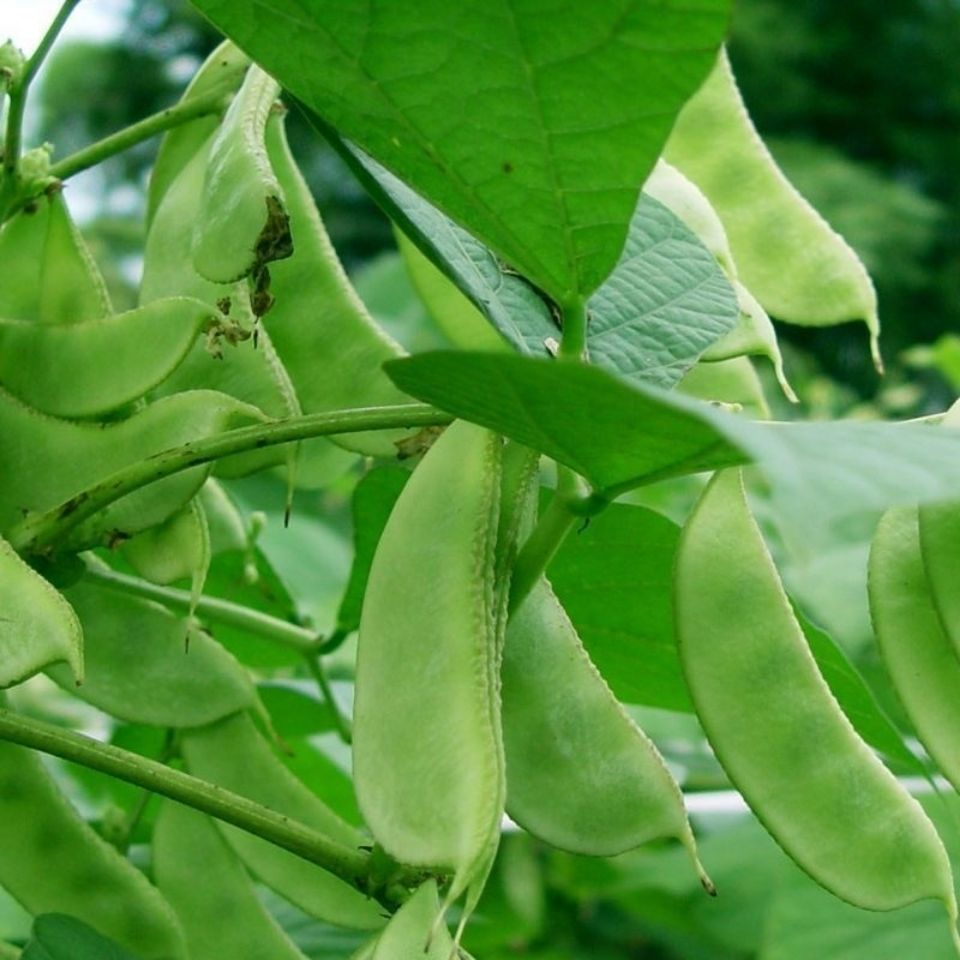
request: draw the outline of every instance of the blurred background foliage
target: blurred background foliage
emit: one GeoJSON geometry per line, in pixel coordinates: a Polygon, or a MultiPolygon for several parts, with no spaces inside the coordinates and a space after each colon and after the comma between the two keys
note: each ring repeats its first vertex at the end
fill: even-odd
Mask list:
{"type": "MultiPolygon", "coordinates": [[[[862,323],[820,330],[780,326],[790,376],[804,403],[796,410],[779,400],[771,379],[767,392],[778,416],[911,416],[942,410],[960,391],[960,136],[960,4],[952,0],[888,0],[881,9],[866,0],[738,0],[731,45],[732,59],[751,113],[786,174],[861,254],[878,287],[888,374],[882,381],[871,368],[862,323]]],[[[553,853],[520,832],[507,835],[482,908],[469,928],[466,945],[479,960],[608,960],[862,960],[913,955],[932,960],[953,956],[938,908],[924,904],[893,915],[870,914],[841,904],[804,878],[744,811],[736,795],[720,791],[725,782],[692,716],[633,707],[688,792],[704,856],[722,895],[716,902],[704,896],[680,849],[657,845],[608,861],[553,853]],[[698,791],[711,791],[709,804],[697,804],[698,791]]],[[[60,157],[173,103],[218,37],[184,0],[127,0],[121,29],[112,37],[58,45],[31,106],[34,140],[52,140],[60,157]]],[[[325,489],[298,491],[291,530],[281,529],[285,490],[281,479],[261,474],[230,486],[254,530],[253,509],[266,516],[258,547],[289,592],[289,616],[326,631],[334,618],[350,555],[350,499],[361,466],[345,455],[325,489]]],[[[371,310],[396,338],[414,350],[436,345],[436,336],[395,251],[390,226],[329,149],[294,114],[290,138],[339,252],[371,310]]],[[[113,159],[66,189],[84,200],[84,229],[121,309],[135,301],[143,237],[144,190],[156,147],[155,140],[113,159]]],[[[824,552],[811,569],[783,571],[806,610],[844,646],[888,711],[904,724],[872,648],[863,584],[866,543],[857,540],[824,552]]],[[[303,753],[297,772],[349,818],[350,790],[344,754],[311,700],[289,721],[316,752],[303,753]]],[[[353,935],[319,923],[264,891],[268,906],[311,959],[344,960],[360,942],[353,935]]],[[[60,768],[62,784],[104,834],[131,803],[127,788],[101,776],[60,768]]],[[[73,724],[91,722],[65,693],[27,684],[24,703],[39,715],[73,724]]],[[[635,499],[675,518],[682,518],[699,484],[693,481],[647,489],[635,499]]],[[[30,921],[0,890],[0,939],[22,940],[30,921]]],[[[933,796],[925,802],[953,842],[959,836],[956,802],[933,796]]],[[[347,647],[329,668],[336,692],[349,702],[353,651],[347,647]]],[[[97,731],[133,749],[155,752],[143,727],[97,731]]],[[[262,680],[261,690],[298,679],[281,673],[262,680]]],[[[133,837],[132,855],[146,857],[145,833],[133,837]]]]}

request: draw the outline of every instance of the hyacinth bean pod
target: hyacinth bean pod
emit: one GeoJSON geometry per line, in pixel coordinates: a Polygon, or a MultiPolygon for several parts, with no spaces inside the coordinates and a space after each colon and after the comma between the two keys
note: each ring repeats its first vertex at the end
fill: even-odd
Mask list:
{"type": "Polygon", "coordinates": [[[561,849],[574,853],[612,857],[658,837],[675,837],[687,848],[705,889],[712,892],[712,885],[701,867],[680,790],[655,747],[625,712],[584,650],[575,629],[546,579],[542,578],[509,620],[504,647],[502,670],[503,724],[507,771],[507,809],[511,817],[532,834],[561,849]]]}
{"type": "Polygon", "coordinates": [[[0,540],[0,689],[20,683],[52,663],[65,662],[64,671],[72,686],[83,679],[84,668],[82,627],[74,611],[62,594],[24,562],[5,540],[0,540]]]}
{"type": "Polygon", "coordinates": [[[717,756],[729,776],[773,838],[820,885],[855,906],[888,911],[929,897],[941,900],[946,908],[955,940],[957,910],[949,861],[937,832],[922,809],[854,731],[819,672],[759,530],[749,510],[739,471],[724,471],[711,481],[684,527],[675,568],[676,631],[683,668],[696,710],[717,756]]]}
{"type": "MultiPolygon", "coordinates": [[[[360,847],[369,841],[335,814],[286,768],[256,729],[249,715],[240,713],[209,726],[184,732],[181,739],[183,756],[191,773],[227,789],[237,792],[351,847],[360,847]]],[[[344,881],[318,867],[266,841],[230,826],[218,824],[228,842],[249,870],[262,882],[308,913],[332,923],[360,929],[378,929],[383,923],[380,907],[344,881]]]]}
{"type": "Polygon", "coordinates": [[[138,399],[162,381],[179,365],[200,333],[212,322],[216,311],[197,299],[171,296],[126,312],[67,325],[38,324],[30,321],[0,319],[0,384],[28,405],[49,415],[73,418],[96,417],[138,399]]]}
{"type": "Polygon", "coordinates": [[[99,932],[127,948],[143,960],[189,960],[183,934],[175,915],[157,889],[79,816],[44,769],[37,753],[0,741],[0,885],[30,913],[60,912],[80,917],[99,932]]]}
{"type": "Polygon", "coordinates": [[[888,511],[879,523],[871,548],[868,580],[871,616],[879,648],[894,687],[922,743],[951,783],[960,789],[960,743],[955,733],[960,726],[960,659],[943,626],[932,598],[923,559],[916,508],[906,507],[888,511]]]}
{"type": "Polygon", "coordinates": [[[21,211],[0,229],[0,261],[3,265],[4,281],[0,288],[0,317],[46,324],[73,324],[107,317],[112,311],[104,281],[83,239],[71,218],[61,193],[37,201],[36,208],[21,211]]]}
{"type": "Polygon", "coordinates": [[[664,158],[695,183],[706,196],[722,220],[737,266],[739,278],[768,313],[780,320],[810,326],[830,325],[850,320],[862,320],[869,330],[875,362],[879,363],[876,295],[865,268],[852,249],[787,181],[754,128],[739,93],[726,53],[722,51],[712,74],[681,111],[664,151],[664,158]]]}
{"type": "Polygon", "coordinates": [[[504,783],[497,672],[498,648],[494,564],[500,482],[501,442],[494,434],[460,420],[447,429],[425,455],[394,506],[374,556],[360,622],[354,724],[354,775],[360,809],[376,840],[399,862],[453,870],[447,903],[485,878],[498,840],[504,801],[504,783]]]}
{"type": "MultiPolygon", "coordinates": [[[[203,188],[192,240],[193,263],[199,275],[218,283],[230,283],[250,276],[257,283],[256,273],[268,263],[291,255],[293,249],[282,189],[270,164],[264,139],[267,122],[280,94],[279,84],[257,67],[252,65],[215,134],[208,154],[203,188]]],[[[258,316],[267,310],[254,309],[258,316]]]]}
{"type": "Polygon", "coordinates": [[[245,669],[219,644],[197,628],[189,627],[189,649],[184,648],[188,627],[182,619],[156,603],[83,581],[65,591],[85,633],[86,680],[76,687],[66,667],[57,664],[46,671],[64,689],[116,717],[127,722],[177,728],[201,726],[257,704],[256,690],[245,669]]]}
{"type": "Polygon", "coordinates": [[[158,816],[153,834],[153,867],[158,886],[180,920],[191,960],[305,960],[304,956],[258,899],[251,879],[210,818],[188,808],[165,800],[158,816]]]}

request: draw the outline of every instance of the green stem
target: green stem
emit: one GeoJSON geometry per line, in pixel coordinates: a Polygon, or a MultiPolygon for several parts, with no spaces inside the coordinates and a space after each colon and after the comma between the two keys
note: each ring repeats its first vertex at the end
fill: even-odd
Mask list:
{"type": "Polygon", "coordinates": [[[4,173],[10,178],[15,175],[20,154],[23,118],[27,94],[31,83],[63,27],[80,0],[64,0],[56,16],[36,49],[25,65],[22,73],[9,88],[9,104],[3,162],[4,173]]]}
{"type": "Polygon", "coordinates": [[[58,179],[64,180],[163,132],[199,117],[221,112],[227,100],[221,92],[186,100],[141,120],[66,157],[52,166],[50,174],[58,179]]]}
{"type": "Polygon", "coordinates": [[[31,514],[11,528],[7,536],[8,543],[21,553],[47,551],[63,536],[85,519],[128,493],[182,471],[244,452],[319,436],[374,430],[421,427],[447,424],[452,420],[450,416],[426,404],[409,404],[397,406],[351,409],[319,413],[240,428],[190,442],[128,465],[94,486],[79,493],[60,505],[40,514],[31,514]]]}
{"type": "Polygon", "coordinates": [[[580,481],[572,471],[558,465],[558,489],[531,534],[518,553],[511,580],[508,613],[512,614],[527,596],[547,567],[575,523],[596,514],[606,505],[606,501],[580,492],[580,481]]]}
{"type": "MultiPolygon", "coordinates": [[[[324,640],[316,632],[256,610],[218,598],[201,595],[194,610],[203,618],[255,634],[266,639],[286,646],[305,656],[315,653],[324,640]]],[[[190,591],[160,585],[104,567],[89,565],[84,576],[112,590],[142,597],[183,612],[189,612],[193,604],[190,591]]]]}
{"type": "MultiPolygon", "coordinates": [[[[264,839],[334,874],[364,892],[368,892],[371,874],[369,853],[332,840],[305,825],[235,793],[134,753],[4,709],[0,709],[0,739],[58,757],[104,773],[191,807],[264,839]]],[[[423,870],[406,870],[399,881],[412,887],[424,877],[423,870]]]]}
{"type": "Polygon", "coordinates": [[[588,318],[585,300],[581,297],[575,297],[560,305],[562,313],[562,336],[559,351],[559,358],[577,361],[586,360],[587,324],[588,318]]]}
{"type": "Polygon", "coordinates": [[[329,680],[320,657],[315,653],[306,653],[305,658],[306,666],[320,689],[330,710],[335,728],[341,739],[349,746],[352,742],[352,732],[349,721],[342,713],[336,700],[329,680]]]}

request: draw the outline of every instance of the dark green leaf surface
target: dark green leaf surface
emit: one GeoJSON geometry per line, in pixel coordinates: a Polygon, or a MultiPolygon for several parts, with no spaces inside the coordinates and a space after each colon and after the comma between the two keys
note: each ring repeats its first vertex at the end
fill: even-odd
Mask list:
{"type": "Polygon", "coordinates": [[[672,571],[679,530],[673,522],[650,510],[623,504],[613,504],[582,529],[569,535],[548,569],[548,577],[596,666],[620,700],[675,710],[692,711],[674,643],[672,603],[672,571]]]}
{"type": "Polygon", "coordinates": [[[76,918],[68,915],[51,913],[38,916],[35,921],[32,938],[21,956],[21,960],[138,960],[138,958],[76,918]]]}
{"type": "MultiPolygon", "coordinates": [[[[615,270],[589,300],[588,354],[596,364],[635,381],[667,388],[674,386],[707,348],[732,328],[740,313],[735,294],[714,256],[676,215],[652,197],[642,195],[632,218],[626,244],[615,270]]],[[[460,227],[373,160],[341,141],[334,144],[384,209],[490,320],[493,326],[521,353],[542,357],[550,355],[549,342],[560,339],[560,329],[546,300],[522,277],[501,261],[481,242],[460,227]]]]}
{"type": "Polygon", "coordinates": [[[640,186],[657,159],[677,112],[707,75],[727,28],[729,0],[603,0],[572,6],[563,0],[516,0],[371,4],[355,0],[334,5],[299,0],[196,0],[196,5],[270,73],[325,120],[468,229],[557,300],[592,293],[618,261],[640,186]]]}

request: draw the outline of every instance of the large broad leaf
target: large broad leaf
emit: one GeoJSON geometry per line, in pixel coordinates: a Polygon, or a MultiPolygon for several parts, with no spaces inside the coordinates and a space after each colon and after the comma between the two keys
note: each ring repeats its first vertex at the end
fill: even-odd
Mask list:
{"type": "Polygon", "coordinates": [[[137,960],[136,956],[76,918],[64,914],[48,913],[38,916],[35,920],[31,939],[21,955],[21,960],[137,960]]]}
{"type": "MultiPolygon", "coordinates": [[[[596,364],[633,380],[668,388],[676,384],[701,355],[732,329],[740,313],[735,292],[713,254],[684,222],[656,198],[643,193],[636,207],[622,253],[614,271],[588,301],[587,351],[596,364]]],[[[503,337],[521,353],[546,358],[562,334],[550,306],[534,287],[478,240],[377,163],[337,137],[331,141],[385,211],[448,276],[490,321],[503,337]]]]}
{"type": "Polygon", "coordinates": [[[196,5],[258,62],[335,129],[353,141],[480,238],[557,300],[589,294],[606,278],[619,257],[640,186],[654,164],[677,112],[707,75],[727,26],[729,0],[700,0],[695,6],[678,0],[600,0],[580,6],[549,0],[450,3],[445,0],[373,5],[359,0],[325,4],[300,0],[195,0],[196,5]]]}
{"type": "Polygon", "coordinates": [[[837,532],[868,532],[879,513],[891,506],[950,499],[960,487],[960,430],[915,423],[844,422],[822,423],[756,423],[657,388],[633,385],[596,367],[515,356],[462,353],[425,354],[386,365],[389,373],[406,392],[461,417],[488,426],[575,469],[607,497],[655,480],[713,469],[735,463],[756,462],[770,485],[774,509],[794,547],[811,552],[836,539],[837,532]]]}

